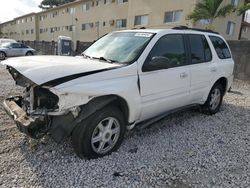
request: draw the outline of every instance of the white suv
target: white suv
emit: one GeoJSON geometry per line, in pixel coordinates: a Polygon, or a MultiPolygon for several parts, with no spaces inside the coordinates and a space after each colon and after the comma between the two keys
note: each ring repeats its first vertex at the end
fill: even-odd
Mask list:
{"type": "Polygon", "coordinates": [[[13,117],[20,131],[25,133],[34,138],[39,138],[49,132],[55,141],[59,142],[64,138],[71,135],[74,149],[79,157],[94,158],[104,156],[118,149],[124,137],[126,130],[130,130],[137,125],[145,126],[159,119],[168,114],[181,109],[199,106],[208,114],[214,114],[219,111],[223,97],[231,85],[233,77],[234,62],[228,46],[224,39],[217,33],[191,29],[175,28],[174,29],[138,30],[129,30],[110,33],[94,43],[79,57],[42,56],[15,58],[1,62],[7,66],[7,68],[18,85],[25,87],[25,92],[23,96],[10,97],[4,101],[4,106],[9,115],[13,117]]]}

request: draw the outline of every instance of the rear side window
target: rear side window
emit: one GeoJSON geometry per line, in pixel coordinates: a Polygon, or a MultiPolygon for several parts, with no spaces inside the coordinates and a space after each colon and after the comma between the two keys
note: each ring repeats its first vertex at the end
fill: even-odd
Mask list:
{"type": "Polygon", "coordinates": [[[211,51],[207,41],[204,35],[191,34],[187,36],[189,36],[190,46],[191,56],[191,60],[192,64],[194,64],[206,62],[211,61],[212,57],[211,51]]]}
{"type": "Polygon", "coordinates": [[[209,36],[210,39],[213,44],[214,47],[217,54],[220,59],[224,59],[231,58],[231,55],[229,50],[226,44],[221,38],[214,36],[209,36]]]}

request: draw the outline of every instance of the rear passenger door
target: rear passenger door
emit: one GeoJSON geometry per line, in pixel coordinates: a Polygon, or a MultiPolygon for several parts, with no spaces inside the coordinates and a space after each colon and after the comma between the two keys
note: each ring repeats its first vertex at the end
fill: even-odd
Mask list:
{"type": "Polygon", "coordinates": [[[186,34],[186,37],[189,48],[189,65],[191,77],[191,85],[190,89],[191,95],[191,102],[194,103],[200,103],[204,96],[205,95],[209,92],[213,78],[216,73],[217,70],[215,62],[213,60],[212,54],[207,39],[205,35],[199,34],[186,34]]]}

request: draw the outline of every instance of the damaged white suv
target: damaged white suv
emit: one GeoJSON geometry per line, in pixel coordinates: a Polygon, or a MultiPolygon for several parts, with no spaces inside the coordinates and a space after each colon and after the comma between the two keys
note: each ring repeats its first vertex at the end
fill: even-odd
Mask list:
{"type": "Polygon", "coordinates": [[[118,149],[122,142],[126,130],[130,130],[136,125],[147,125],[159,119],[168,114],[181,109],[199,106],[207,113],[212,114],[218,112],[224,95],[232,83],[234,64],[228,45],[221,36],[213,32],[204,31],[180,27],[175,29],[139,30],[129,30],[110,33],[94,43],[80,57],[39,56],[16,58],[10,59],[2,62],[7,68],[17,84],[26,88],[23,96],[10,97],[4,101],[4,106],[7,112],[15,121],[19,130],[34,138],[40,138],[48,132],[57,143],[67,136],[71,136],[74,149],[79,157],[94,158],[104,156],[118,149]]]}

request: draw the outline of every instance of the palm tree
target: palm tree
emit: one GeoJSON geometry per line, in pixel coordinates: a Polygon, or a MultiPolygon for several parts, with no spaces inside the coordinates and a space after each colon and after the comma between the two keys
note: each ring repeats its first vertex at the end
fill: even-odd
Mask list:
{"type": "Polygon", "coordinates": [[[213,23],[216,18],[220,17],[224,17],[229,14],[235,11],[235,7],[231,4],[226,5],[222,7],[221,6],[223,0],[202,0],[196,4],[194,10],[188,15],[187,19],[189,19],[193,21],[194,23],[201,20],[207,20],[210,28],[211,28],[213,23]]]}

